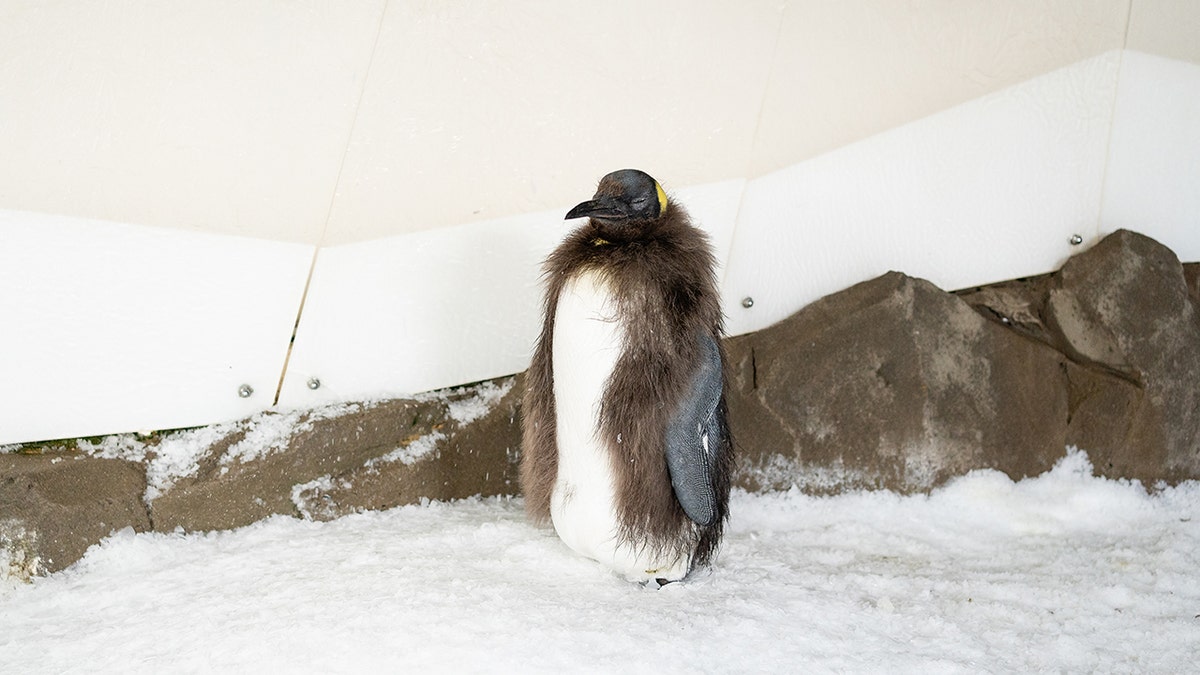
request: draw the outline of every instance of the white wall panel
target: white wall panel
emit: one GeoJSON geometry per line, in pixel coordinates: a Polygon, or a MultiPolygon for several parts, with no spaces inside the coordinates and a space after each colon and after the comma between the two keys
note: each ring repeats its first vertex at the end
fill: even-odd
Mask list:
{"type": "Polygon", "coordinates": [[[891,270],[900,270],[952,289],[1052,270],[1073,252],[1067,241],[1074,232],[1092,239],[1096,234],[1106,145],[1121,52],[1114,50],[762,177],[748,183],[722,291],[732,335],[760,329],[782,319],[817,298],[891,270]],[[750,310],[740,306],[744,297],[754,298],[750,310]]]}
{"type": "Polygon", "coordinates": [[[128,431],[176,428],[239,418],[271,406],[313,251],[312,246],[0,210],[0,444],[128,431]],[[237,392],[242,383],[252,386],[254,395],[243,399],[237,392]]]}
{"type": "Polygon", "coordinates": [[[322,248],[317,259],[280,398],[281,406],[300,407],[329,401],[404,395],[521,371],[536,332],[539,263],[566,228],[555,211],[322,248]],[[307,382],[315,376],[321,385],[311,390],[307,382]]]}
{"type": "Polygon", "coordinates": [[[1200,261],[1200,63],[1178,60],[1127,50],[1122,61],[1120,84],[1114,118],[1102,213],[1102,228],[1105,233],[1120,228],[1133,229],[1155,238],[1172,249],[1183,261],[1200,261]]]}
{"type": "MultiPolygon", "coordinates": [[[[563,222],[570,203],[556,210],[321,249],[319,253],[279,404],[299,407],[330,401],[409,394],[518,372],[526,369],[541,324],[541,261],[581,221],[563,222]],[[315,376],[321,385],[314,391],[307,383],[315,376]]],[[[721,265],[727,258],[744,181],[734,180],[670,191],[672,199],[687,206],[695,222],[709,233],[721,265]]],[[[592,197],[591,182],[580,187],[579,202],[592,197]]]]}

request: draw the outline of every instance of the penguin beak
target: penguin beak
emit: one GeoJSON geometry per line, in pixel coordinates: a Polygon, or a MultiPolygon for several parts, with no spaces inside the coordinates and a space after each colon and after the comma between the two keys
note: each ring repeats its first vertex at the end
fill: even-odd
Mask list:
{"type": "Polygon", "coordinates": [[[602,219],[616,220],[629,217],[628,207],[624,203],[609,197],[601,197],[596,199],[583,202],[577,205],[566,214],[565,220],[583,217],[590,217],[602,219]]]}

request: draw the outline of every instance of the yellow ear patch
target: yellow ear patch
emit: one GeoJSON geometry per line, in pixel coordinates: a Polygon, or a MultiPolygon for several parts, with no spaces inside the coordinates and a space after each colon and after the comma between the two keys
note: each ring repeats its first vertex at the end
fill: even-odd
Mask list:
{"type": "Polygon", "coordinates": [[[668,200],[664,190],[655,180],[655,185],[660,207],[660,214],[665,213],[668,207],[668,200]]]}

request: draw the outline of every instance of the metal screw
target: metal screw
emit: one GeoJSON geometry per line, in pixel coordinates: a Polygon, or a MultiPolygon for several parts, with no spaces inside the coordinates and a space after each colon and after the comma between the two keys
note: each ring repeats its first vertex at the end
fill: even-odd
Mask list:
{"type": "Polygon", "coordinates": [[[754,303],[754,298],[747,296],[741,301],[741,305],[745,308],[749,309],[749,308],[753,307],[754,303]]]}
{"type": "Polygon", "coordinates": [[[315,377],[310,377],[307,381],[307,385],[310,390],[318,390],[321,386],[321,382],[319,378],[315,377]]]}
{"type": "Polygon", "coordinates": [[[242,398],[248,398],[252,396],[254,392],[253,388],[247,384],[242,384],[238,389],[238,396],[242,398]]]}
{"type": "Polygon", "coordinates": [[[1077,234],[1073,234],[1069,239],[1069,243],[1073,246],[1079,245],[1083,243],[1083,237],[1077,234]]]}

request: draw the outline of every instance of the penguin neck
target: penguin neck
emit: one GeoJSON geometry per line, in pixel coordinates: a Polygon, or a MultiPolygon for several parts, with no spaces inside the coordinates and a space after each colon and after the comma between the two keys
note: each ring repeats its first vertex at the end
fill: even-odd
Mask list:
{"type": "Polygon", "coordinates": [[[648,241],[659,235],[664,218],[657,218],[652,220],[608,221],[597,219],[591,219],[588,231],[588,244],[595,246],[618,245],[648,241]]]}

